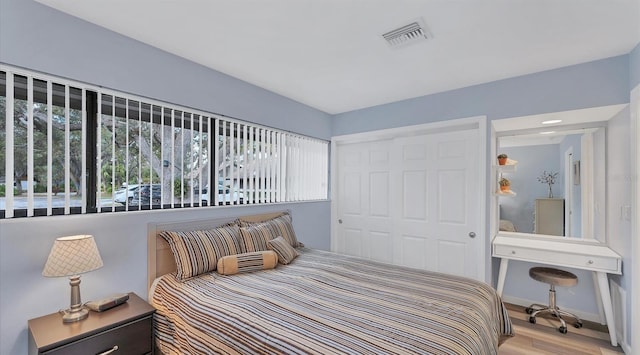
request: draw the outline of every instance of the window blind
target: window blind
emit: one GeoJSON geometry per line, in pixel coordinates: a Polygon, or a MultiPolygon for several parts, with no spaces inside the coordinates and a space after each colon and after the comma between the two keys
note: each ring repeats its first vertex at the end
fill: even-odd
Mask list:
{"type": "Polygon", "coordinates": [[[328,142],[236,119],[68,80],[1,65],[0,70],[0,159],[0,188],[0,212],[4,218],[40,215],[126,211],[133,210],[273,203],[328,199],[328,142]]]}

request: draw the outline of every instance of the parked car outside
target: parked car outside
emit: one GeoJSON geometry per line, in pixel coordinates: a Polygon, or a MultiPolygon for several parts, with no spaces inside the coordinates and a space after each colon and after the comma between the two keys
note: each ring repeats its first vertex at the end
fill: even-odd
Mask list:
{"type": "Polygon", "coordinates": [[[161,204],[162,200],[161,188],[161,184],[152,184],[154,185],[146,184],[142,184],[138,190],[134,192],[133,198],[129,204],[134,206],[141,205],[151,205],[149,204],[157,205],[161,204]]]}
{"type": "Polygon", "coordinates": [[[113,196],[115,202],[123,204],[125,204],[128,198],[130,204],[134,196],[134,194],[138,189],[140,185],[136,184],[123,184],[120,189],[115,192],[113,196]]]}
{"type": "MultiPolygon", "coordinates": [[[[236,190],[232,193],[230,188],[226,187],[219,183],[218,188],[218,199],[219,203],[242,203],[243,193],[236,190]]],[[[201,193],[201,198],[202,204],[208,204],[209,199],[208,194],[208,185],[207,184],[201,193]]],[[[196,188],[195,193],[196,194],[200,193],[196,188]]]]}

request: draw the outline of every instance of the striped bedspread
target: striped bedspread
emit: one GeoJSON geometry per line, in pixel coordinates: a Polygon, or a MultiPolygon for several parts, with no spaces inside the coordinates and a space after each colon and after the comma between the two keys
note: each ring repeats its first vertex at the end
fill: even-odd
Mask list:
{"type": "Polygon", "coordinates": [[[179,283],[172,275],[165,275],[156,282],[151,301],[156,308],[155,323],[156,340],[161,351],[167,354],[253,353],[316,354],[350,353],[355,354],[496,354],[499,344],[514,334],[506,309],[493,289],[485,284],[464,278],[387,265],[316,250],[302,249],[301,255],[289,265],[279,265],[275,269],[225,276],[212,272],[179,283]]]}

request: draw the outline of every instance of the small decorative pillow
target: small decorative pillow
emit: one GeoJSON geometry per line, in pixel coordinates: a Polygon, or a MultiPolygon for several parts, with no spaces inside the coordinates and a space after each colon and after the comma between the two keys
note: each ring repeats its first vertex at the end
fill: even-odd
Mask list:
{"type": "Polygon", "coordinates": [[[177,267],[176,276],[177,280],[184,280],[216,269],[219,258],[229,255],[237,254],[241,251],[239,243],[240,238],[239,227],[235,226],[226,226],[210,230],[180,231],[165,231],[160,234],[168,243],[173,253],[177,267]]]}
{"type": "Polygon", "coordinates": [[[285,212],[281,215],[268,221],[255,223],[244,221],[240,219],[236,222],[242,227],[241,232],[243,228],[260,227],[260,233],[263,238],[258,240],[255,234],[256,230],[252,230],[252,234],[251,238],[247,239],[248,234],[242,233],[245,244],[247,248],[246,252],[262,250],[267,250],[266,246],[266,242],[279,236],[281,236],[294,248],[300,246],[292,225],[292,216],[287,212],[285,212]],[[264,248],[262,249],[250,249],[252,248],[264,248]]]}
{"type": "Polygon", "coordinates": [[[297,250],[292,247],[285,239],[280,236],[272,240],[268,241],[268,248],[274,251],[278,256],[278,262],[282,264],[288,264],[300,255],[297,250]]]}
{"type": "Polygon", "coordinates": [[[278,255],[273,251],[261,251],[257,252],[246,253],[226,256],[219,259],[217,265],[217,272],[223,275],[232,275],[238,273],[249,272],[275,268],[278,262],[278,255]]]}

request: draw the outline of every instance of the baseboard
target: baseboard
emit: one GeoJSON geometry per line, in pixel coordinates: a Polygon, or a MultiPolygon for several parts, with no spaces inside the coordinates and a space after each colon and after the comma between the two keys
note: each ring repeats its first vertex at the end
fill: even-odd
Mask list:
{"type": "MultiPolygon", "coordinates": [[[[598,323],[600,323],[600,318],[599,314],[591,313],[586,312],[564,307],[561,307],[561,309],[574,314],[583,320],[586,320],[598,323]]],[[[504,302],[526,307],[534,303],[541,303],[536,301],[515,297],[504,295],[503,294],[502,299],[504,302]]]]}

